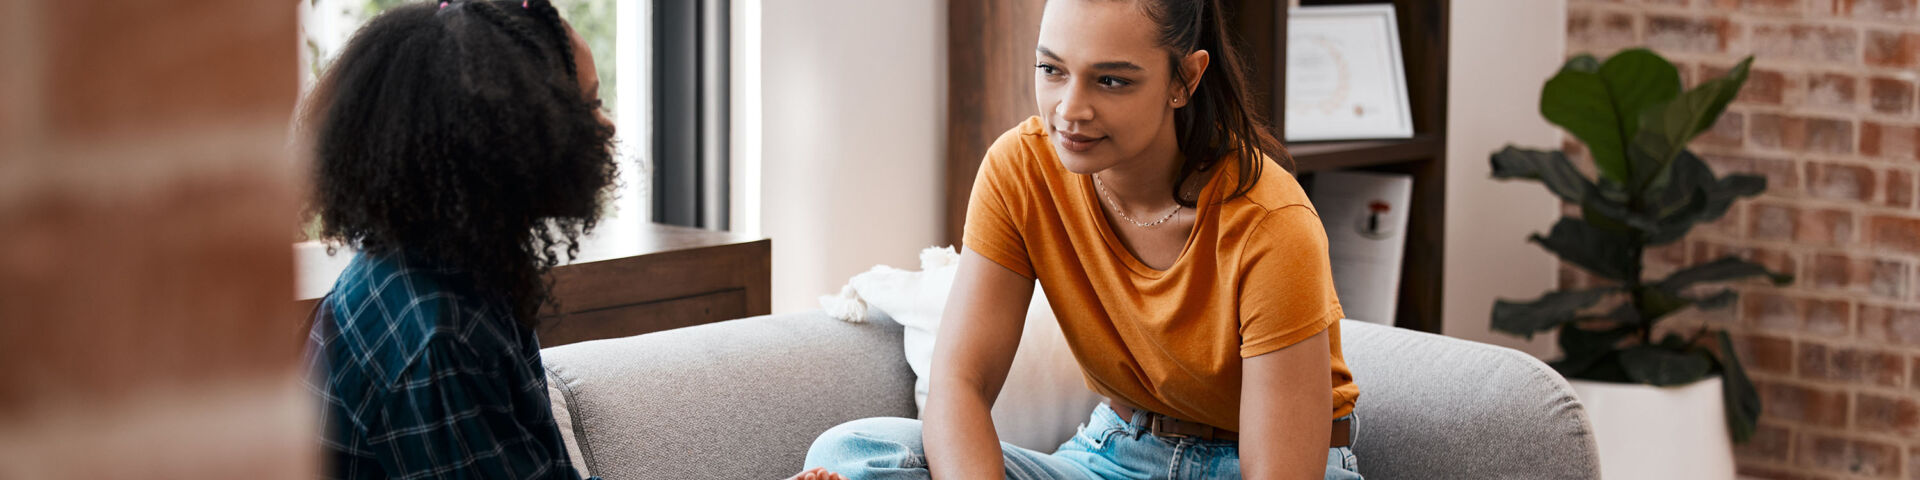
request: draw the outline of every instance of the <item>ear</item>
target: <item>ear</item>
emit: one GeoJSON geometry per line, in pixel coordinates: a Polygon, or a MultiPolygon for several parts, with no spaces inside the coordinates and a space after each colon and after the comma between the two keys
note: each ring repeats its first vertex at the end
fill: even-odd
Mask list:
{"type": "Polygon", "coordinates": [[[1210,53],[1205,50],[1197,50],[1185,56],[1181,61],[1181,72],[1185,82],[1179,95],[1183,98],[1190,98],[1197,87],[1202,77],[1206,72],[1210,62],[1210,53]]]}

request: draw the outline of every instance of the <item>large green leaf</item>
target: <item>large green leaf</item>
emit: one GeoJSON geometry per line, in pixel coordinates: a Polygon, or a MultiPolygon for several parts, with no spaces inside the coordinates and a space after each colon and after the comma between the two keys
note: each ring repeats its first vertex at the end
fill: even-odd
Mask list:
{"type": "Polygon", "coordinates": [[[1644,322],[1650,323],[1658,321],[1668,315],[1692,305],[1692,300],[1677,294],[1668,292],[1653,286],[1644,285],[1635,290],[1640,293],[1639,318],[1644,322]]]}
{"type": "Polygon", "coordinates": [[[1569,161],[1563,152],[1534,150],[1508,146],[1491,156],[1492,176],[1497,179],[1528,179],[1542,182],[1551,192],[1570,203],[1581,204],[1594,195],[1597,187],[1569,161]]]}
{"type": "Polygon", "coordinates": [[[1639,127],[1644,112],[1655,106],[1669,102],[1678,95],[1680,84],[1677,69],[1669,62],[1646,49],[1631,49],[1620,52],[1599,65],[1590,55],[1570,59],[1543,88],[1540,107],[1542,115],[1551,122],[1564,128],[1585,143],[1602,176],[1624,184],[1639,185],[1636,181],[1649,173],[1635,174],[1628,162],[1628,144],[1639,127]]]}
{"type": "Polygon", "coordinates": [[[1651,246],[1663,245],[1681,239],[1698,223],[1710,222],[1721,218],[1738,198],[1754,196],[1765,190],[1766,178],[1760,176],[1737,174],[1717,179],[1705,163],[1690,151],[1682,150],[1675,159],[1664,168],[1662,173],[1647,189],[1644,213],[1658,216],[1657,227],[1649,231],[1647,244],[1651,246]]]}
{"type": "Polygon", "coordinates": [[[1761,276],[1765,276],[1776,286],[1792,283],[1794,276],[1773,272],[1761,265],[1732,256],[1726,256],[1713,261],[1692,266],[1673,273],[1666,278],[1658,282],[1660,289],[1677,293],[1698,283],[1721,282],[1761,276]]]}
{"type": "MultiPolygon", "coordinates": [[[[1752,56],[1737,64],[1726,76],[1707,81],[1669,101],[1638,113],[1640,126],[1634,131],[1631,143],[1632,153],[1661,166],[1675,158],[1690,140],[1713,125],[1742,88],[1748,76],[1752,56]]],[[[1634,183],[1635,187],[1644,188],[1646,183],[1634,183]]]]}
{"type": "Polygon", "coordinates": [[[1492,313],[1492,327],[1497,330],[1532,338],[1535,333],[1558,327],[1577,318],[1578,312],[1593,305],[1608,295],[1618,291],[1617,287],[1600,287],[1589,289],[1550,292],[1530,302],[1512,302],[1504,300],[1497,300],[1492,313]]]}
{"type": "Polygon", "coordinates": [[[1711,370],[1711,358],[1706,352],[1698,350],[1677,351],[1652,345],[1636,345],[1620,351],[1620,363],[1629,378],[1637,382],[1660,386],[1684,385],[1704,378],[1711,370]]]}
{"type": "Polygon", "coordinates": [[[1723,375],[1723,393],[1726,419],[1730,434],[1736,443],[1746,443],[1756,431],[1758,418],[1762,411],[1761,399],[1747,375],[1726,331],[1718,331],[1718,337],[1721,357],[1718,361],[1720,370],[1723,375]]]}
{"type": "Polygon", "coordinates": [[[1555,369],[1569,376],[1579,375],[1587,371],[1615,350],[1616,345],[1634,330],[1629,327],[1619,327],[1600,330],[1589,330],[1581,328],[1573,323],[1562,324],[1558,332],[1557,342],[1565,356],[1552,363],[1555,369]]]}
{"type": "MultiPolygon", "coordinates": [[[[1540,110],[1543,117],[1571,133],[1585,144],[1601,175],[1625,183],[1628,177],[1624,160],[1627,134],[1623,132],[1621,115],[1614,109],[1609,90],[1602,76],[1598,72],[1579,68],[1580,57],[1570,61],[1552,78],[1547,81],[1541,93],[1540,110]]],[[[1586,57],[1586,61],[1591,62],[1591,57],[1586,57]]]]}
{"type": "Polygon", "coordinates": [[[1650,50],[1642,48],[1622,50],[1609,58],[1599,67],[1598,74],[1602,77],[1612,96],[1615,111],[1619,113],[1622,123],[1620,131],[1630,133],[1639,131],[1640,113],[1652,106],[1667,103],[1679,95],[1682,87],[1679,72],[1675,66],[1650,50]]]}
{"type": "Polygon", "coordinates": [[[1578,218],[1564,217],[1555,224],[1547,236],[1534,234],[1529,239],[1565,260],[1602,277],[1624,282],[1629,281],[1630,272],[1635,271],[1632,238],[1600,228],[1578,218]]]}

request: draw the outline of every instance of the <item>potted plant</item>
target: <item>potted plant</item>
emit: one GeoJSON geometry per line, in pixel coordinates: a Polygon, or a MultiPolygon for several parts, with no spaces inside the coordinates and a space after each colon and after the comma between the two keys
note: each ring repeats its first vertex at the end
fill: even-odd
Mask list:
{"type": "Polygon", "coordinates": [[[1760,194],[1766,187],[1765,177],[1737,174],[1719,177],[1685,145],[1712,126],[1747,80],[1751,56],[1724,75],[1683,91],[1676,67],[1648,49],[1628,49],[1602,62],[1587,54],[1570,59],[1543,87],[1540,108],[1544,117],[1584,143],[1597,173],[1592,179],[1569,162],[1565,153],[1508,147],[1491,156],[1494,178],[1538,180],[1563,202],[1579,206],[1581,215],[1561,218],[1546,234],[1532,234],[1530,240],[1565,261],[1607,281],[1606,286],[1552,291],[1528,302],[1497,300],[1492,313],[1493,329],[1530,337],[1538,332],[1556,331],[1564,357],[1550,364],[1573,383],[1594,422],[1607,477],[1732,478],[1731,439],[1743,443],[1755,432],[1761,402],[1724,332],[1658,330],[1659,322],[1687,308],[1714,309],[1730,306],[1737,293],[1715,283],[1760,277],[1782,286],[1793,278],[1732,256],[1678,270],[1663,278],[1646,278],[1643,260],[1647,249],[1679,241],[1697,224],[1721,219],[1735,200],[1760,194]]]}

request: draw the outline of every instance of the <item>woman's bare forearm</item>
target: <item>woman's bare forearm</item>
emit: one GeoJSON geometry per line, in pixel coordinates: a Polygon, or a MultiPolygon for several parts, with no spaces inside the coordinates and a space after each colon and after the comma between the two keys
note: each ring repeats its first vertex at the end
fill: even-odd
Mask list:
{"type": "Polygon", "coordinates": [[[956,384],[961,382],[930,386],[931,393],[923,416],[923,440],[930,470],[934,478],[970,479],[979,478],[1001,478],[1004,474],[1004,465],[998,437],[991,419],[991,406],[979,389],[956,384]]]}

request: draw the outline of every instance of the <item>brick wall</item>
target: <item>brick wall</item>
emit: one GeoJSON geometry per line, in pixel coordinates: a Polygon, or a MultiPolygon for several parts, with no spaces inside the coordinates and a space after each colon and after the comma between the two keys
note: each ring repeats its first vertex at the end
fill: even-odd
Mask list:
{"type": "MultiPolygon", "coordinates": [[[[1590,52],[1602,57],[1627,46],[1649,46],[1678,64],[1689,85],[1721,73],[1749,53],[1757,56],[1747,88],[1714,129],[1692,145],[1717,171],[1761,173],[1771,180],[1767,194],[1737,206],[1724,221],[1702,227],[1677,245],[1655,252],[1653,274],[1735,253],[1797,276],[1797,284],[1784,288],[1742,286],[1743,300],[1731,309],[1676,319],[1680,324],[1708,323],[1730,329],[1766,403],[1761,429],[1753,442],[1736,450],[1741,475],[1753,478],[1887,478],[1920,480],[1920,271],[1920,210],[1916,210],[1915,175],[1920,172],[1920,3],[1915,0],[1568,0],[1568,54],[1590,52]]],[[[1572,270],[1562,272],[1565,284],[1588,281],[1572,270]]]]}
{"type": "Polygon", "coordinates": [[[315,410],[298,381],[301,334],[292,305],[292,241],[297,189],[286,131],[297,91],[297,33],[294,1],[0,0],[0,478],[311,478],[315,410]]]}

